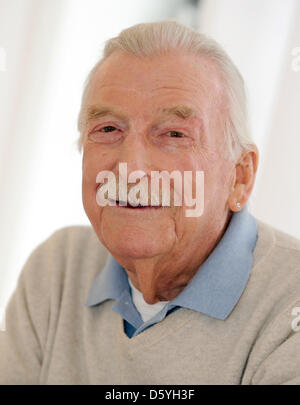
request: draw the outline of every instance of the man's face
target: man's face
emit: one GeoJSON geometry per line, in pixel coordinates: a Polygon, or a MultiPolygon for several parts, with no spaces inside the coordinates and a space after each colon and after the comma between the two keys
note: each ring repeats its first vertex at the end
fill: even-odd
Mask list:
{"type": "Polygon", "coordinates": [[[227,201],[233,164],[224,158],[226,154],[222,124],[223,105],[222,86],[213,64],[202,57],[175,52],[152,58],[139,58],[120,51],[114,53],[99,67],[92,80],[90,92],[86,103],[91,115],[84,128],[83,181],[83,204],[90,221],[100,240],[112,254],[130,265],[130,259],[135,260],[167,257],[171,260],[185,257],[192,262],[202,253],[209,250],[220,232],[228,216],[227,201]],[[99,186],[96,182],[97,173],[104,170],[112,171],[118,179],[119,162],[126,162],[128,174],[135,170],[144,170],[150,181],[151,171],[167,170],[170,174],[173,170],[179,170],[184,178],[184,171],[204,171],[204,213],[199,217],[185,217],[185,206],[176,206],[156,208],[128,208],[116,206],[99,206],[96,200],[96,193],[99,186]],[[179,114],[169,109],[176,106],[184,106],[179,114]],[[104,106],[107,112],[97,114],[104,106]]]}

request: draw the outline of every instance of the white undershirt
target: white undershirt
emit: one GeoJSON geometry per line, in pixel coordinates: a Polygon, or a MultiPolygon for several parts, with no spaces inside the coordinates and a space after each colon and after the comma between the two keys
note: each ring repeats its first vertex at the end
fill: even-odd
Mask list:
{"type": "Polygon", "coordinates": [[[144,322],[148,321],[150,319],[159,312],[161,311],[161,309],[170,301],[161,301],[154,304],[149,304],[145,301],[141,292],[134,287],[129,278],[128,279],[132,292],[132,299],[134,304],[136,308],[140,314],[144,322]]]}

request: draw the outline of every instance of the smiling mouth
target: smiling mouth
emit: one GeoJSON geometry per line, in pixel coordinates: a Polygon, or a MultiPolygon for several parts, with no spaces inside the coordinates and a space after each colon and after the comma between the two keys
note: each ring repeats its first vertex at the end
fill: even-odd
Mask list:
{"type": "Polygon", "coordinates": [[[116,206],[121,207],[119,208],[135,209],[143,210],[148,209],[158,209],[163,207],[159,205],[142,205],[140,204],[136,206],[132,205],[128,202],[126,203],[118,200],[114,201],[115,200],[109,200],[116,203],[116,206]]]}

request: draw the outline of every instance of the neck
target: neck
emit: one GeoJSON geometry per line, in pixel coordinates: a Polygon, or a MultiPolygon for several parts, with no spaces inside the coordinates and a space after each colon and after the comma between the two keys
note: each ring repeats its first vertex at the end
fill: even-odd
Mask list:
{"type": "Polygon", "coordinates": [[[160,301],[170,301],[180,294],[199,269],[201,265],[206,259],[221,239],[227,227],[231,217],[231,212],[217,234],[210,233],[205,235],[201,234],[193,242],[181,240],[179,245],[166,254],[161,255],[157,255],[153,257],[137,259],[118,257],[115,258],[125,269],[131,282],[143,295],[145,301],[149,304],[154,304],[160,301]]]}

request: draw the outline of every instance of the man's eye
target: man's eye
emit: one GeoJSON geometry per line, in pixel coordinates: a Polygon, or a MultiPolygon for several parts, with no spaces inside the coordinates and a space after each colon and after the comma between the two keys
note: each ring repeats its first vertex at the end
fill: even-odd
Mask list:
{"type": "Polygon", "coordinates": [[[99,127],[95,128],[92,132],[88,134],[88,139],[92,142],[94,142],[102,144],[108,144],[116,142],[120,139],[121,135],[121,131],[117,128],[111,125],[105,125],[107,126],[99,127]]]}
{"type": "Polygon", "coordinates": [[[116,128],[112,126],[106,126],[101,129],[105,132],[111,132],[115,130],[116,128]]]}
{"type": "Polygon", "coordinates": [[[180,132],[176,131],[169,131],[168,133],[170,137],[175,137],[179,138],[180,137],[184,137],[184,134],[180,132]]]}

